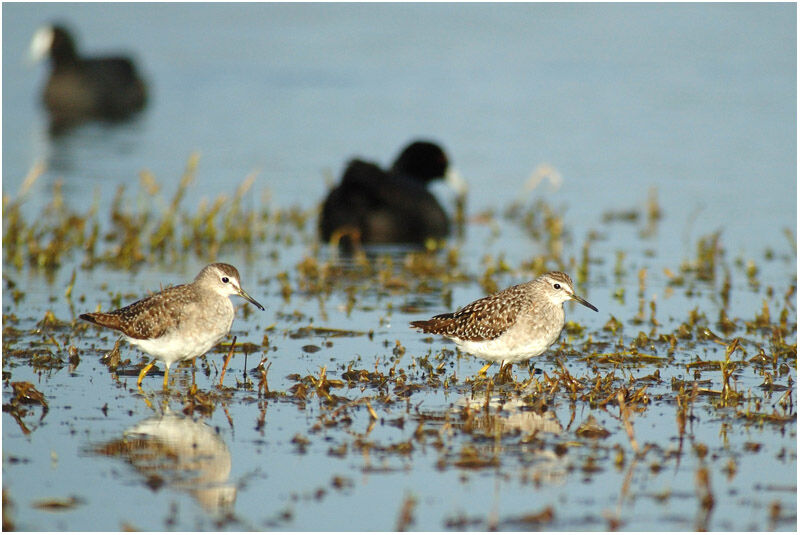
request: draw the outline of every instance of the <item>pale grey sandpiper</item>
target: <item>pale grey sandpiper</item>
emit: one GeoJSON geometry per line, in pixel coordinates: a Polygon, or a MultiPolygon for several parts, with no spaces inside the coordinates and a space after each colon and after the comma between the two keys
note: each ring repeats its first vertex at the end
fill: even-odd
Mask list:
{"type": "Polygon", "coordinates": [[[564,302],[574,300],[595,311],[596,307],[574,293],[572,279],[563,272],[553,271],[540,276],[529,282],[511,287],[475,301],[455,312],[438,315],[428,320],[413,321],[410,325],[426,333],[439,334],[454,341],[461,350],[490,362],[479,371],[482,376],[493,362],[501,362],[501,374],[506,364],[513,364],[542,354],[557,340],[565,324],[564,302]]]}
{"type": "MultiPolygon", "coordinates": [[[[203,268],[193,282],[168,288],[112,312],[80,314],[80,318],[98,325],[119,331],[128,342],[136,346],[165,364],[164,389],[167,389],[169,369],[172,363],[205,354],[229,333],[234,317],[234,308],[229,296],[238,294],[263,311],[264,307],[242,289],[238,270],[230,264],[214,263],[203,268]]],[[[141,370],[136,385],[141,387],[142,380],[156,361],[152,361],[141,370]]]]}

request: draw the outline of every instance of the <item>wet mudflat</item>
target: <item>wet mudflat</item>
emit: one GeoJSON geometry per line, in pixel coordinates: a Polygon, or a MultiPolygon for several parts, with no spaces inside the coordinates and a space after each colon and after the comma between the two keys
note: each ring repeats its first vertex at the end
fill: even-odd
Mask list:
{"type": "MultiPolygon", "coordinates": [[[[658,529],[793,530],[796,522],[796,254],[792,230],[785,230],[785,245],[750,259],[730,255],[719,232],[700,237],[694,255],[677,260],[658,248],[664,210],[655,192],[630,213],[608,212],[583,242],[569,232],[562,212],[533,193],[528,201],[469,218],[465,236],[426,251],[386,248],[344,256],[316,243],[311,210],[246,210],[235,196],[221,201],[210,217],[203,206],[137,213],[131,206],[170,205],[170,199],[146,203],[147,190],[121,194],[119,205],[78,209],[64,201],[56,187],[47,213],[30,221],[10,199],[4,207],[3,368],[4,520],[17,529],[389,529],[482,530],[658,529]],[[239,265],[245,287],[268,308],[263,314],[241,300],[230,338],[209,354],[174,370],[169,392],[161,391],[161,375],[151,372],[138,392],[135,377],[148,358],[124,343],[114,352],[116,336],[77,320],[79,312],[126,304],[151,289],[192,278],[197,266],[216,257],[239,265]],[[500,378],[495,365],[484,378],[476,375],[483,362],[458,352],[451,343],[410,330],[408,324],[540,273],[547,266],[572,273],[580,292],[599,307],[599,314],[569,304],[567,328],[547,354],[514,368],[511,379],[500,378]],[[542,254],[492,254],[493,244],[529,239],[542,254]],[[637,247],[623,248],[606,236],[625,233],[637,247]],[[234,335],[237,339],[229,366],[222,369],[234,335]]],[[[192,184],[192,163],[173,200],[192,184]]]]}

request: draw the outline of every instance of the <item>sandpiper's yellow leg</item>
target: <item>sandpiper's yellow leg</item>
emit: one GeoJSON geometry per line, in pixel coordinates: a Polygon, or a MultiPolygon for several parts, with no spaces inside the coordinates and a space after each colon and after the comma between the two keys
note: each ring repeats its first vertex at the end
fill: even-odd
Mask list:
{"type": "Polygon", "coordinates": [[[489,362],[479,370],[478,375],[480,377],[486,377],[486,371],[490,368],[493,363],[489,362]]]}
{"type": "Polygon", "coordinates": [[[142,391],[143,395],[144,402],[145,402],[149,409],[154,409],[153,405],[152,404],[144,393],[140,387],[140,391],[142,391]]]}
{"type": "Polygon", "coordinates": [[[138,377],[137,384],[138,387],[141,388],[141,384],[143,380],[143,379],[147,373],[154,365],[155,361],[152,361],[144,367],[141,371],[138,377]]]}
{"type": "Polygon", "coordinates": [[[511,370],[513,366],[513,362],[502,362],[498,376],[501,381],[511,380],[511,370]]]}
{"type": "Polygon", "coordinates": [[[166,363],[165,368],[163,386],[163,390],[168,390],[168,383],[169,365],[167,364],[166,363]]]}

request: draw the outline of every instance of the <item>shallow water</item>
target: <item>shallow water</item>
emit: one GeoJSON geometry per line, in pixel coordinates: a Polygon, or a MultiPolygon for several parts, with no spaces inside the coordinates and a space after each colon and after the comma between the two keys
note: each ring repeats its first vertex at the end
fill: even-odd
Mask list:
{"type": "MultiPolygon", "coordinates": [[[[4,205],[3,312],[3,518],[22,530],[216,529],[343,530],[533,530],[792,530],[796,528],[796,19],[793,5],[89,5],[3,4],[3,183],[4,205]],[[417,136],[439,139],[470,186],[465,234],[431,254],[388,248],[368,258],[366,267],[334,256],[314,241],[315,207],[348,158],[357,154],[388,164],[403,144],[417,136]],[[48,165],[19,206],[25,222],[59,220],[52,190],[61,179],[64,205],[111,231],[110,206],[119,185],[126,184],[124,209],[161,218],[195,149],[202,156],[180,207],[179,234],[204,201],[232,194],[252,171],[258,174],[241,204],[267,238],[196,253],[177,250],[126,269],[109,261],[88,264],[86,251],[72,247],[54,269],[38,269],[9,255],[10,204],[35,161],[48,165]],[[123,343],[123,366],[113,371],[99,360],[114,344],[115,336],[75,321],[79,313],[130,301],[164,285],[185,282],[214,259],[236,264],[248,292],[268,308],[263,314],[237,300],[236,353],[218,390],[225,347],[174,372],[169,396],[160,392],[161,376],[151,372],[140,396],[134,384],[142,354],[123,343]],[[567,304],[567,317],[584,329],[568,329],[551,351],[536,359],[534,376],[522,364],[513,369],[519,384],[492,384],[474,378],[483,363],[406,327],[409,321],[452,310],[488,293],[556,268],[569,272],[598,312],[567,304]],[[134,51],[152,85],[152,101],[140,118],[122,125],[88,125],[52,140],[36,98],[45,69],[25,67],[22,56],[36,26],[53,18],[67,18],[87,51],[134,51]],[[530,173],[544,162],[557,168],[563,183],[523,190],[530,173]],[[725,402],[720,363],[738,337],[729,387],[741,397],[725,402]],[[10,383],[31,382],[48,406],[21,404],[10,383]],[[153,197],[138,183],[142,169],[152,171],[163,190],[153,197]],[[616,392],[624,392],[634,439],[627,433],[616,392]],[[263,358],[269,366],[267,396],[255,368],[263,358]],[[649,219],[647,201],[652,193],[662,217],[649,219]],[[592,418],[609,434],[583,432],[592,418]],[[297,226],[289,222],[293,205],[304,213],[297,226]],[[613,316],[622,324],[615,333],[604,328],[613,316]],[[78,350],[78,365],[69,362],[69,346],[78,350]],[[42,322],[47,310],[64,323],[42,322]],[[199,394],[189,395],[193,368],[199,394]],[[182,440],[189,434],[203,455],[182,440]]],[[[98,255],[118,245],[114,236],[97,242],[98,255]]],[[[439,185],[435,191],[450,210],[453,193],[439,185]]]]}

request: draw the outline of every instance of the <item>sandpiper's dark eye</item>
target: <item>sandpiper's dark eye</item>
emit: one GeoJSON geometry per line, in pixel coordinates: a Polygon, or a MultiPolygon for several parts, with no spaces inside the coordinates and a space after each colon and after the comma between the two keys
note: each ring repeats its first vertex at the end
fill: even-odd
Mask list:
{"type": "Polygon", "coordinates": [[[222,280],[223,283],[227,283],[229,282],[229,278],[225,276],[223,276],[221,280],[222,280]]]}
{"type": "Polygon", "coordinates": [[[554,288],[558,290],[559,288],[560,290],[561,286],[559,283],[555,283],[554,286],[554,288]]]}

